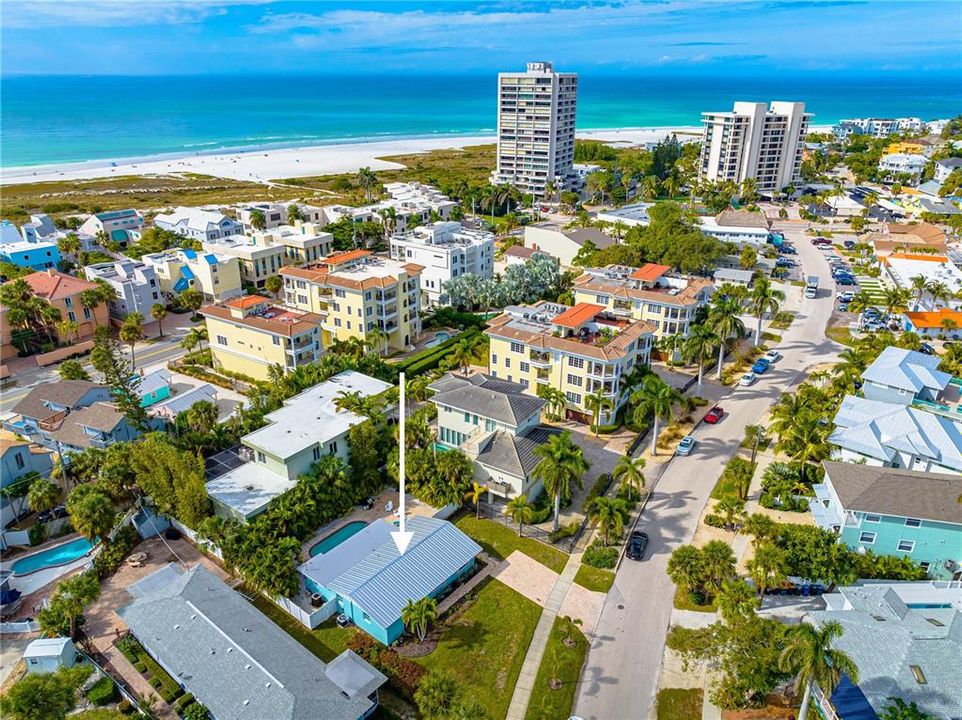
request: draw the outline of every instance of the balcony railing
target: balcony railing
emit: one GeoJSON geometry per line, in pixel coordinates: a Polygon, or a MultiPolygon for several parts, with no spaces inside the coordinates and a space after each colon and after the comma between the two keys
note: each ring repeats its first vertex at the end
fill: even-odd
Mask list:
{"type": "Polygon", "coordinates": [[[551,358],[550,354],[531,351],[529,354],[529,361],[531,365],[542,368],[550,368],[551,364],[551,358]]]}

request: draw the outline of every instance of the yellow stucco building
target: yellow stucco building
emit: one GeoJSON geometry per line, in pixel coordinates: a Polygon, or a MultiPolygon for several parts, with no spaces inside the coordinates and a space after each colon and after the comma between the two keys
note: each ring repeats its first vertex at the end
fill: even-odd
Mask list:
{"type": "Polygon", "coordinates": [[[322,354],[321,333],[321,315],[276,306],[267,298],[255,295],[249,295],[206,306],[199,311],[205,317],[214,367],[243,374],[258,380],[267,380],[269,367],[276,364],[287,370],[313,362],[322,354]]]}
{"type": "Polygon", "coordinates": [[[280,273],[284,280],[284,299],[289,307],[322,315],[324,348],[336,340],[344,341],[355,338],[378,345],[384,350],[402,350],[414,344],[421,333],[421,323],[417,313],[420,303],[419,276],[424,267],[411,263],[403,263],[377,256],[364,249],[333,254],[315,264],[303,267],[285,267],[280,273]],[[375,331],[385,333],[378,340],[375,331]]]}
{"type": "Polygon", "coordinates": [[[222,300],[242,295],[241,275],[238,259],[212,252],[182,249],[144,255],[141,261],[154,268],[162,292],[175,295],[191,287],[201,292],[207,300],[222,300]]]}

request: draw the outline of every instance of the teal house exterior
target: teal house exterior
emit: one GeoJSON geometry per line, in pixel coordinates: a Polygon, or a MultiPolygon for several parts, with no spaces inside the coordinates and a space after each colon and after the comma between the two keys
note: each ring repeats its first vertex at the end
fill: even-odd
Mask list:
{"type": "Polygon", "coordinates": [[[159,369],[143,377],[137,391],[141,399],[140,402],[141,407],[147,408],[170,398],[171,396],[171,386],[172,376],[165,370],[159,369]]]}
{"type": "Polygon", "coordinates": [[[962,484],[957,476],[848,463],[826,462],[824,482],[814,486],[816,496],[810,503],[813,519],[818,526],[837,533],[840,541],[855,550],[870,551],[875,554],[909,558],[923,567],[932,578],[946,580],[962,578],[962,506],[957,502],[962,484]]]}
{"type": "Polygon", "coordinates": [[[407,519],[406,529],[414,535],[404,555],[399,553],[391,534],[397,527],[385,520],[377,520],[326,552],[317,554],[298,568],[307,591],[323,598],[324,608],[329,608],[328,615],[343,614],[352,620],[355,625],[385,645],[391,645],[404,634],[401,612],[409,600],[417,601],[427,596],[437,599],[446,594],[453,584],[470,576],[481,547],[451,523],[436,518],[416,516],[407,519]]]}

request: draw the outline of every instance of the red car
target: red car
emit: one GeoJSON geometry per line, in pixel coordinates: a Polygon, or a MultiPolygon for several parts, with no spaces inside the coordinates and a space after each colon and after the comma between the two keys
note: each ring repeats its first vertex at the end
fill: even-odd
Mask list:
{"type": "Polygon", "coordinates": [[[724,410],[719,406],[715,406],[706,414],[704,418],[704,422],[711,424],[715,424],[722,418],[724,414],[724,410]]]}

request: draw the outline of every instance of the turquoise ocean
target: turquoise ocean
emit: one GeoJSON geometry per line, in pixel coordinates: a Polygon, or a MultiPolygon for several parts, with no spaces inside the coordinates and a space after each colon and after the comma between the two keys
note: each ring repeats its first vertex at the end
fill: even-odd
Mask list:
{"type": "MultiPolygon", "coordinates": [[[[466,76],[440,75],[187,76],[169,77],[3,76],[0,109],[0,166],[9,167],[64,162],[145,158],[153,155],[203,153],[240,148],[296,146],[431,136],[494,133],[496,76],[489,74],[466,76]]],[[[596,75],[581,73],[577,122],[578,129],[698,125],[701,111],[730,109],[733,100],[804,100],[817,125],[830,124],[846,116],[917,116],[927,119],[962,114],[962,78],[941,76],[792,76],[743,77],[596,75]]]]}

